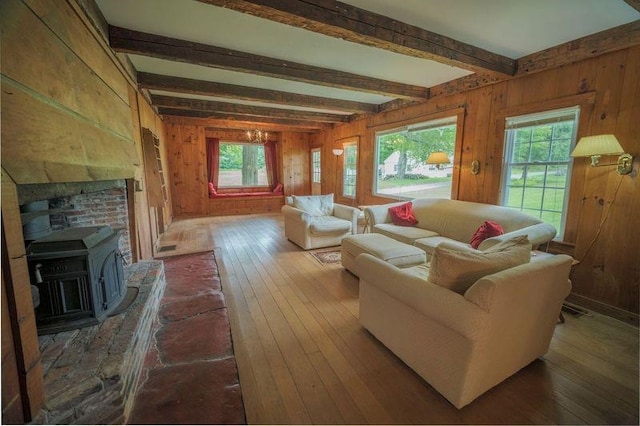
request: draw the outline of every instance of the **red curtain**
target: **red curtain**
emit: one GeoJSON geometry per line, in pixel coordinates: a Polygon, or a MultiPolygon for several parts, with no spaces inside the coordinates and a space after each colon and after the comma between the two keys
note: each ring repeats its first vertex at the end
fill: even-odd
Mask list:
{"type": "Polygon", "coordinates": [[[217,189],[218,187],[219,165],[219,138],[206,138],[207,148],[207,174],[208,182],[213,183],[214,188],[217,189]]]}
{"type": "Polygon", "coordinates": [[[264,144],[265,154],[266,171],[267,175],[268,183],[272,190],[278,184],[277,179],[277,166],[276,143],[273,141],[268,141],[264,144]]]}

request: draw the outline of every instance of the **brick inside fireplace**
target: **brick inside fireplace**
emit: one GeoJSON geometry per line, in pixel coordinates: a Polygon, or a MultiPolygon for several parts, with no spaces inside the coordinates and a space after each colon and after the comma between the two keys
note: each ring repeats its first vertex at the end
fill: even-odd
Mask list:
{"type": "Polygon", "coordinates": [[[18,190],[21,205],[37,200],[48,200],[48,209],[52,212],[49,216],[51,231],[58,231],[69,228],[106,225],[111,227],[118,235],[118,247],[126,265],[132,263],[132,253],[130,241],[129,222],[129,210],[127,196],[126,180],[96,182],[47,184],[19,185],[18,190]]]}

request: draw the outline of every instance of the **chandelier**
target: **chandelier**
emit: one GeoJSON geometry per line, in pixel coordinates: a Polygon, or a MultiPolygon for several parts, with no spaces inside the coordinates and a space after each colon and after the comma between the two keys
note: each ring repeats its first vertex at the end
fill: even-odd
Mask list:
{"type": "Polygon", "coordinates": [[[268,134],[267,132],[256,129],[252,130],[248,130],[246,133],[248,141],[253,144],[264,144],[267,142],[268,138],[268,134]]]}

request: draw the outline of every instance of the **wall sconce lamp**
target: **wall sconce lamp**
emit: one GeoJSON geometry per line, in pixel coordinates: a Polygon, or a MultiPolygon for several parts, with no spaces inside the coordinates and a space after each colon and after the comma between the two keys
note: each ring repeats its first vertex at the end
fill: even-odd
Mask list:
{"type": "Polygon", "coordinates": [[[343,154],[344,150],[339,148],[334,148],[332,151],[335,156],[336,154],[336,158],[337,157],[343,154]]]}
{"type": "Polygon", "coordinates": [[[571,154],[571,157],[591,157],[591,167],[617,165],[617,171],[619,175],[629,174],[632,170],[632,161],[633,157],[629,154],[625,153],[615,136],[611,134],[599,135],[582,137],[578,142],[575,148],[571,154]],[[616,155],[620,153],[617,163],[603,164],[599,164],[600,157],[603,155],[616,155]]]}
{"type": "Polygon", "coordinates": [[[431,152],[426,160],[426,164],[435,164],[438,169],[440,169],[441,164],[446,164],[450,163],[450,160],[448,156],[445,152],[431,152]]]}

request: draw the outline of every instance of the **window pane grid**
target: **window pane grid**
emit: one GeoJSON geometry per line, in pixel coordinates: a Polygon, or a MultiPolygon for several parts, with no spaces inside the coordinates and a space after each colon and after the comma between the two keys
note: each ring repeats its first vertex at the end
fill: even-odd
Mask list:
{"type": "Polygon", "coordinates": [[[537,122],[536,115],[525,116],[526,120],[518,117],[507,119],[507,128],[505,136],[505,169],[503,187],[503,204],[520,210],[554,225],[562,236],[569,172],[571,164],[569,155],[575,136],[576,121],[579,111],[577,107],[572,109],[574,118],[568,120],[567,109],[558,111],[559,117],[555,120],[551,111],[540,115],[543,119],[537,122]],[[509,119],[516,123],[509,128],[509,119]]]}
{"type": "Polygon", "coordinates": [[[357,166],[357,145],[345,145],[344,150],[343,180],[343,196],[353,198],[356,196],[356,184],[357,180],[356,176],[357,166]]]}
{"type": "Polygon", "coordinates": [[[321,181],[321,174],[320,155],[320,151],[313,151],[312,154],[312,182],[315,183],[320,183],[321,181]]]}

